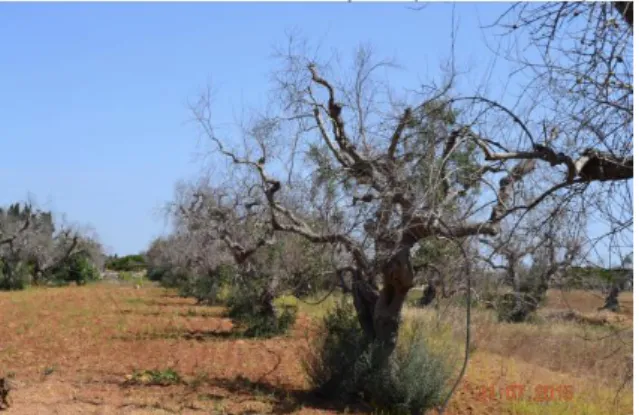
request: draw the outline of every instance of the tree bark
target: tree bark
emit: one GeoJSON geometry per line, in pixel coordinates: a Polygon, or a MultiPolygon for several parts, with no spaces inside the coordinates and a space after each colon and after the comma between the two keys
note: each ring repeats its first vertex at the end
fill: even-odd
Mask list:
{"type": "Polygon", "coordinates": [[[599,310],[609,310],[615,312],[619,312],[619,303],[618,298],[620,291],[619,283],[615,283],[611,288],[605,300],[604,306],[599,310]]]}
{"type": "Polygon", "coordinates": [[[631,2],[615,1],[614,5],[617,11],[621,14],[628,25],[633,29],[633,3],[631,2]]]}
{"type": "Polygon", "coordinates": [[[401,311],[408,292],[413,285],[414,274],[410,260],[410,252],[408,247],[404,247],[395,255],[389,261],[382,271],[383,287],[379,293],[371,284],[360,277],[354,284],[353,295],[355,306],[361,327],[368,337],[374,348],[374,363],[380,367],[386,367],[391,355],[396,348],[401,318],[401,311]]]}
{"type": "Polygon", "coordinates": [[[426,307],[431,304],[436,297],[437,292],[435,287],[433,283],[431,281],[424,289],[423,294],[420,300],[420,306],[425,307],[426,307]]]}
{"type": "Polygon", "coordinates": [[[277,317],[276,308],[274,302],[277,296],[277,292],[279,285],[279,277],[275,275],[270,278],[260,298],[260,313],[271,321],[275,324],[277,321],[277,317]]]}
{"type": "Polygon", "coordinates": [[[375,288],[369,282],[364,280],[361,277],[353,281],[353,287],[352,292],[353,300],[360,326],[371,344],[375,339],[374,316],[375,303],[376,304],[380,295],[375,288]]]}
{"type": "Polygon", "coordinates": [[[209,272],[209,276],[212,280],[210,289],[207,295],[203,300],[206,304],[210,306],[214,305],[217,301],[217,295],[219,287],[218,282],[215,275],[211,272],[209,272]]]}

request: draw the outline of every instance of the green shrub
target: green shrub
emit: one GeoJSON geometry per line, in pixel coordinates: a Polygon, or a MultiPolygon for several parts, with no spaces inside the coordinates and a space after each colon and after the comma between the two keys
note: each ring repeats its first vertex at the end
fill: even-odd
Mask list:
{"type": "Polygon", "coordinates": [[[133,284],[137,284],[141,285],[145,283],[146,278],[145,278],[144,274],[136,273],[129,271],[121,271],[119,272],[118,273],[118,278],[122,281],[133,284]]]}
{"type": "Polygon", "coordinates": [[[222,303],[224,299],[225,289],[231,282],[236,272],[235,268],[229,265],[223,264],[218,266],[209,273],[201,275],[196,275],[191,278],[191,286],[190,290],[191,296],[195,297],[198,301],[209,305],[213,305],[222,303]]]}
{"type": "Polygon", "coordinates": [[[537,298],[533,295],[528,293],[506,293],[500,296],[497,301],[496,308],[498,319],[499,322],[517,323],[530,321],[532,315],[538,308],[541,300],[537,298]]]}
{"type": "Polygon", "coordinates": [[[170,271],[168,267],[161,268],[155,267],[148,267],[147,270],[147,277],[150,281],[161,282],[166,274],[170,271]]]}
{"type": "Polygon", "coordinates": [[[239,284],[232,287],[227,301],[228,315],[236,323],[245,328],[244,335],[248,337],[272,337],[286,333],[289,329],[295,323],[297,314],[297,304],[284,304],[280,306],[275,305],[275,300],[269,304],[261,295],[265,290],[258,282],[252,281],[247,286],[239,284]],[[271,307],[273,306],[275,314],[271,313],[271,307]]]}
{"type": "Polygon", "coordinates": [[[267,338],[285,334],[293,325],[296,321],[297,311],[296,307],[287,307],[280,310],[276,310],[275,318],[265,315],[256,314],[251,316],[247,315],[243,315],[243,319],[239,319],[240,323],[246,326],[246,330],[242,334],[247,337],[258,337],[267,338]]]}
{"type": "Polygon", "coordinates": [[[177,267],[151,267],[147,268],[147,276],[149,280],[160,282],[160,285],[167,288],[174,288],[178,290],[178,294],[183,297],[191,297],[197,299],[199,303],[203,303],[209,305],[219,304],[223,303],[228,290],[228,286],[235,273],[235,268],[229,265],[223,264],[206,273],[200,274],[177,267]]]}
{"type": "Polygon", "coordinates": [[[135,278],[132,272],[128,271],[121,271],[117,273],[120,280],[128,282],[131,282],[135,280],[135,278]]]}
{"type": "Polygon", "coordinates": [[[131,375],[127,376],[126,385],[152,385],[165,386],[183,383],[182,377],[174,369],[168,368],[170,369],[158,370],[152,370],[136,371],[131,375]]]}
{"type": "Polygon", "coordinates": [[[408,327],[401,330],[398,346],[391,357],[389,365],[383,367],[373,363],[374,345],[369,345],[360,326],[352,305],[343,300],[325,316],[322,332],[317,342],[303,361],[303,365],[310,382],[320,394],[327,398],[348,401],[361,397],[379,411],[392,414],[403,414],[420,413],[441,403],[451,371],[450,361],[430,350],[426,336],[427,332],[426,327],[417,327],[417,322],[404,323],[415,327],[408,327]]]}
{"type": "Polygon", "coordinates": [[[169,288],[177,288],[180,296],[187,297],[191,296],[191,290],[189,282],[189,275],[185,270],[178,268],[164,267],[166,268],[156,268],[147,270],[147,274],[151,280],[159,282],[162,287],[169,288]]]}
{"type": "Polygon", "coordinates": [[[50,271],[50,279],[54,282],[66,284],[74,282],[78,285],[83,285],[88,282],[98,280],[100,275],[99,271],[86,255],[81,252],[70,256],[50,271]]]}
{"type": "Polygon", "coordinates": [[[31,268],[22,262],[19,262],[12,266],[6,262],[0,260],[0,290],[23,290],[28,286],[31,280],[31,268]]]}
{"type": "Polygon", "coordinates": [[[416,320],[403,323],[409,327],[400,334],[400,340],[393,359],[391,367],[395,368],[392,374],[387,370],[373,371],[371,377],[367,380],[366,393],[370,395],[373,405],[385,413],[392,414],[404,414],[421,413],[440,404],[448,390],[446,387],[452,374],[452,362],[443,355],[434,353],[427,340],[428,328],[416,320]]]}
{"type": "Polygon", "coordinates": [[[367,345],[366,339],[351,305],[343,298],[323,319],[322,333],[316,344],[314,344],[302,364],[310,382],[323,397],[346,400],[357,392],[356,363],[361,355],[365,352],[367,345]]]}

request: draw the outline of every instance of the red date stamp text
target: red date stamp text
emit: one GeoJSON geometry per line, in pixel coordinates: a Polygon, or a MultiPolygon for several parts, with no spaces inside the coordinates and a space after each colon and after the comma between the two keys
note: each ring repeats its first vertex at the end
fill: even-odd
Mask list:
{"type": "Polygon", "coordinates": [[[530,400],[538,402],[565,401],[571,401],[574,397],[574,388],[572,385],[556,384],[538,384],[534,385],[514,384],[510,384],[502,386],[496,385],[482,385],[473,387],[467,384],[465,388],[476,399],[481,401],[502,400],[514,401],[519,400],[530,400]]]}

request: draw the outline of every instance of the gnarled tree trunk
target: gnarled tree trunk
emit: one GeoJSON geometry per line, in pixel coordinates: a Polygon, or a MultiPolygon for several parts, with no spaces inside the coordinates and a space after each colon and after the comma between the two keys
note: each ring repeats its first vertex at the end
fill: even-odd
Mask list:
{"type": "Polygon", "coordinates": [[[361,326],[374,347],[374,359],[377,365],[383,367],[387,366],[390,357],[396,347],[401,318],[401,311],[409,290],[413,285],[414,273],[411,265],[409,248],[402,248],[388,263],[386,267],[382,270],[383,286],[379,292],[367,281],[360,277],[353,284],[353,295],[354,303],[361,326]]]}
{"type": "Polygon", "coordinates": [[[422,297],[420,298],[419,305],[423,307],[427,307],[429,305],[435,300],[437,293],[437,291],[433,283],[429,282],[427,286],[424,289],[422,297]]]}
{"type": "Polygon", "coordinates": [[[619,312],[619,304],[618,297],[621,290],[618,283],[615,283],[611,288],[605,300],[605,305],[599,310],[609,310],[615,312],[619,312]]]}
{"type": "Polygon", "coordinates": [[[274,302],[277,296],[277,291],[279,284],[279,277],[276,275],[272,275],[260,297],[259,310],[260,314],[267,318],[275,324],[277,320],[276,308],[274,302]]]}

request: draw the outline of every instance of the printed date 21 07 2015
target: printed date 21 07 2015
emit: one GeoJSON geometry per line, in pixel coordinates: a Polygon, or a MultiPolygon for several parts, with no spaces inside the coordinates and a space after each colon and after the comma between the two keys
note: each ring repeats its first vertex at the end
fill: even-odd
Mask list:
{"type": "Polygon", "coordinates": [[[495,400],[520,400],[529,399],[539,402],[562,401],[569,401],[573,399],[574,395],[574,388],[572,385],[554,384],[539,384],[535,385],[513,384],[509,384],[504,386],[492,385],[482,385],[473,388],[466,384],[466,389],[478,400],[484,401],[495,400]]]}

